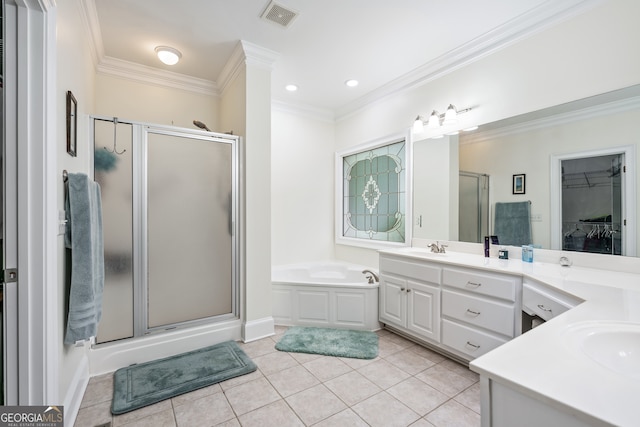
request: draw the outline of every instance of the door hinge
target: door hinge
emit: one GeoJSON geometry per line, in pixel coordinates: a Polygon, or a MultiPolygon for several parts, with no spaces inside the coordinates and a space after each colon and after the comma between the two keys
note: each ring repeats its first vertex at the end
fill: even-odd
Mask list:
{"type": "Polygon", "coordinates": [[[3,283],[10,283],[17,282],[18,271],[15,267],[11,269],[1,270],[2,276],[0,280],[3,283]]]}

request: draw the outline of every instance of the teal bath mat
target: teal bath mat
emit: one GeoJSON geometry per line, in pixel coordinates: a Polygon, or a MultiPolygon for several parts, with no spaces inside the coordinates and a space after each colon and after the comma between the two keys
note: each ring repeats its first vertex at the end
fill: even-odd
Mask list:
{"type": "Polygon", "coordinates": [[[117,415],[143,407],[200,388],[255,371],[258,367],[232,340],[208,347],[177,355],[157,360],[130,366],[117,370],[114,375],[114,391],[111,412],[117,415]]]}
{"type": "Polygon", "coordinates": [[[374,359],[378,354],[378,336],[374,332],[310,327],[300,327],[296,326],[288,329],[280,340],[276,345],[276,349],[281,351],[318,354],[332,356],[365,359],[374,359]]]}

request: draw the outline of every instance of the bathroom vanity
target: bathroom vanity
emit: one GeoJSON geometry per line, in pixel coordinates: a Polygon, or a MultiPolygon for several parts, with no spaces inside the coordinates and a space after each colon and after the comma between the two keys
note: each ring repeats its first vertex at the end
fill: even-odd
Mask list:
{"type": "Polygon", "coordinates": [[[457,359],[469,362],[470,368],[480,374],[482,426],[638,426],[636,406],[640,392],[640,272],[635,260],[606,258],[603,266],[601,259],[587,258],[581,264],[563,268],[556,260],[558,252],[549,251],[544,262],[524,263],[518,259],[502,260],[464,252],[433,253],[416,247],[380,251],[380,322],[388,327],[457,359]],[[528,331],[522,324],[522,312],[537,316],[541,325],[528,331]]]}
{"type": "Polygon", "coordinates": [[[520,275],[505,268],[503,272],[497,272],[498,262],[494,269],[474,267],[471,261],[476,257],[467,254],[467,262],[461,262],[463,254],[455,255],[457,262],[453,262],[452,254],[433,254],[424,250],[412,248],[380,252],[380,298],[379,321],[401,333],[426,344],[457,359],[467,362],[505,343],[521,333],[520,298],[522,291],[522,279],[520,275]]]}

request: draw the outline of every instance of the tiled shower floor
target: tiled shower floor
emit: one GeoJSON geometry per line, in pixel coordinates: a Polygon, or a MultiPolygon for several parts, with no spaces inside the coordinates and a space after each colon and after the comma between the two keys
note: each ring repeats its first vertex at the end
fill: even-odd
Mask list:
{"type": "Polygon", "coordinates": [[[116,426],[178,426],[182,427],[235,426],[283,427],[292,426],[459,426],[480,426],[479,380],[477,375],[466,367],[387,331],[379,331],[379,356],[372,360],[364,360],[282,352],[275,350],[274,346],[286,329],[278,327],[275,336],[239,345],[258,366],[257,371],[122,415],[112,416],[110,412],[113,382],[111,373],[90,379],[75,423],[75,427],[116,426]]]}

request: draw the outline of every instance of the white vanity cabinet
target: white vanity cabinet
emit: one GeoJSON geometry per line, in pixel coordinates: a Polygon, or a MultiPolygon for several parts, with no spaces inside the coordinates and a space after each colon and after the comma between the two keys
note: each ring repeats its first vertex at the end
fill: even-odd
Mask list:
{"type": "Polygon", "coordinates": [[[509,341],[520,331],[520,292],[522,279],[518,276],[486,272],[473,269],[444,267],[442,279],[442,344],[463,358],[471,360],[509,341]]]}
{"type": "Polygon", "coordinates": [[[380,259],[379,312],[379,321],[397,328],[403,332],[420,339],[424,339],[438,343],[440,339],[440,295],[441,267],[436,264],[427,263],[418,261],[408,261],[382,255],[380,259]]]}
{"type": "Polygon", "coordinates": [[[530,316],[537,316],[546,321],[578,305],[582,300],[574,296],[563,293],[535,280],[525,277],[523,285],[522,310],[530,316]]]}

